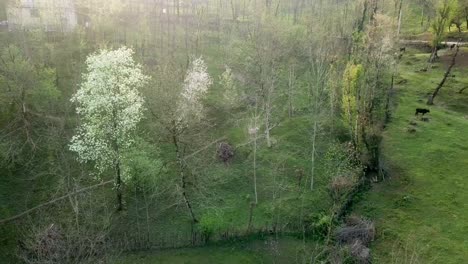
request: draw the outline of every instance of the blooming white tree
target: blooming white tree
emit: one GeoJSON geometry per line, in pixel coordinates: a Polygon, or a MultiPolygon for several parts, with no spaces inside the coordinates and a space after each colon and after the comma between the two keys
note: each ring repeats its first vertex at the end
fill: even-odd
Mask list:
{"type": "Polygon", "coordinates": [[[212,79],[208,73],[206,64],[201,57],[200,57],[192,61],[190,67],[187,71],[180,96],[177,100],[176,110],[177,116],[177,120],[171,120],[172,126],[171,132],[176,154],[177,161],[180,170],[180,174],[182,195],[192,219],[193,223],[197,223],[198,221],[194,213],[190,200],[187,195],[186,187],[187,183],[184,162],[180,150],[180,137],[186,129],[195,121],[200,121],[204,114],[204,110],[202,101],[212,83],[212,79]]]}
{"type": "Polygon", "coordinates": [[[193,60],[184,80],[183,91],[182,89],[181,97],[178,103],[179,118],[182,123],[187,123],[193,118],[200,120],[204,113],[203,109],[203,105],[201,101],[203,97],[207,94],[208,90],[212,83],[212,79],[207,71],[207,67],[203,59],[200,57],[194,60],[193,60]]]}
{"type": "Polygon", "coordinates": [[[122,176],[121,161],[123,153],[134,143],[134,132],[139,122],[143,117],[144,101],[138,90],[150,78],[142,73],[141,66],[135,63],[132,57],[133,53],[131,49],[124,47],[117,50],[102,50],[98,53],[89,56],[86,61],[87,69],[79,89],[70,100],[77,104],[76,111],[82,120],[76,134],[71,140],[70,150],[77,152],[81,162],[93,162],[99,174],[109,169],[115,170],[115,181],[117,193],[118,210],[122,210],[122,176]]]}

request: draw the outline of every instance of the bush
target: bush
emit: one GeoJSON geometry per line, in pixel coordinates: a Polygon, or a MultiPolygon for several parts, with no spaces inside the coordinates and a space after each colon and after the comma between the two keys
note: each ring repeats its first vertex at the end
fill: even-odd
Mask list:
{"type": "Polygon", "coordinates": [[[225,142],[223,142],[219,144],[217,152],[218,158],[224,162],[225,164],[229,162],[232,159],[234,155],[234,151],[233,147],[229,144],[225,142]]]}
{"type": "Polygon", "coordinates": [[[314,233],[315,233],[320,236],[323,237],[327,236],[333,221],[332,217],[328,215],[322,214],[320,214],[315,217],[314,216],[313,229],[314,233]]]}
{"type": "Polygon", "coordinates": [[[223,230],[225,226],[224,218],[222,214],[221,213],[217,211],[212,211],[214,212],[209,212],[203,215],[202,216],[199,223],[199,228],[203,235],[205,240],[205,243],[209,242],[210,238],[215,234],[221,230],[223,230]]]}
{"type": "Polygon", "coordinates": [[[69,229],[65,229],[56,224],[51,224],[45,227],[30,230],[26,237],[19,241],[19,257],[25,263],[35,264],[44,263],[54,264],[69,263],[98,263],[105,259],[109,250],[109,243],[104,232],[87,230],[85,231],[69,229]]]}
{"type": "Polygon", "coordinates": [[[373,222],[356,216],[349,216],[345,221],[346,225],[338,229],[335,234],[335,237],[338,243],[343,246],[343,245],[347,248],[347,252],[351,258],[352,263],[366,264],[371,263],[371,259],[370,250],[368,246],[372,240],[373,242],[375,235],[375,227],[373,222]]]}
{"type": "Polygon", "coordinates": [[[339,176],[341,177],[336,177],[331,180],[329,187],[329,191],[331,196],[333,200],[337,202],[342,200],[343,197],[351,191],[354,185],[354,181],[351,177],[339,176]]]}
{"type": "Polygon", "coordinates": [[[356,218],[352,220],[348,220],[350,224],[340,228],[336,231],[335,236],[336,240],[341,244],[353,244],[356,240],[360,240],[363,244],[367,246],[370,242],[374,240],[375,236],[375,226],[373,222],[369,220],[367,220],[360,218],[356,218]]]}
{"type": "Polygon", "coordinates": [[[371,263],[370,258],[370,249],[366,246],[363,244],[361,240],[355,240],[355,241],[350,247],[350,252],[351,254],[358,263],[365,264],[371,263]]]}

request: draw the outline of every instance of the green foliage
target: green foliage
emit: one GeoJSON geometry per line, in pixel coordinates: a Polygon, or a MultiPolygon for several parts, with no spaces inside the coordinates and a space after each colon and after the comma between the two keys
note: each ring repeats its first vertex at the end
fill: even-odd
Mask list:
{"type": "Polygon", "coordinates": [[[0,108],[4,114],[9,112],[13,115],[18,114],[21,112],[34,111],[34,112],[51,111],[51,106],[60,97],[60,93],[55,85],[56,74],[54,69],[33,64],[30,59],[26,58],[21,50],[15,46],[9,45],[1,50],[0,58],[0,108]]]}
{"type": "Polygon", "coordinates": [[[348,125],[351,130],[355,130],[358,106],[357,105],[357,101],[358,90],[364,70],[362,65],[349,62],[343,74],[342,101],[343,121],[348,125]]]}
{"type": "Polygon", "coordinates": [[[53,107],[55,102],[59,100],[61,96],[61,92],[57,88],[55,84],[56,80],[56,73],[54,69],[49,68],[45,68],[39,72],[38,71],[39,76],[38,77],[39,81],[37,84],[39,88],[36,88],[34,92],[31,95],[31,100],[35,102],[38,111],[53,111],[53,107]]]}
{"type": "MultiPolygon", "coordinates": [[[[367,65],[368,30],[352,35],[352,27],[362,6],[362,1],[351,1],[345,6],[333,1],[297,1],[283,1],[275,7],[259,1],[245,1],[245,8],[238,7],[239,16],[233,21],[229,20],[231,10],[225,6],[240,1],[205,1],[204,5],[182,6],[176,16],[176,8],[167,8],[163,13],[161,3],[154,3],[148,8],[147,1],[93,1],[75,1],[81,24],[72,32],[11,31],[5,34],[5,42],[18,44],[27,55],[9,72],[22,74],[22,81],[2,77],[0,85],[11,84],[13,91],[20,91],[22,87],[33,88],[27,95],[28,110],[35,110],[32,127],[13,145],[0,143],[0,151],[19,150],[25,143],[38,146],[31,154],[35,159],[18,152],[24,163],[7,170],[23,184],[9,183],[8,199],[1,198],[7,213],[37,205],[61,194],[97,183],[89,175],[96,164],[100,173],[121,165],[128,195],[124,195],[128,209],[101,223],[91,220],[103,215],[112,194],[108,187],[71,198],[64,210],[43,210],[47,217],[29,216],[45,225],[51,222],[76,223],[80,228],[92,224],[110,233],[109,241],[125,238],[136,247],[144,247],[160,243],[164,246],[186,246],[191,241],[183,236],[191,231],[187,202],[189,200],[200,223],[194,228],[215,240],[228,231],[246,234],[252,208],[252,232],[276,226],[287,232],[302,232],[303,223],[323,234],[327,228],[334,202],[329,195],[330,180],[337,175],[351,175],[357,167],[346,146],[336,143],[350,140],[342,124],[334,124],[344,105],[341,95],[352,100],[348,115],[355,120],[359,107],[371,101],[357,102],[361,83],[383,77],[384,73],[374,70],[375,75],[366,75],[374,59],[367,65]],[[253,162],[252,139],[247,130],[256,101],[260,120],[256,156],[259,204],[251,208],[253,162]],[[215,154],[220,137],[235,148],[235,156],[229,164],[220,163],[215,154]],[[67,146],[75,126],[79,131],[72,140],[72,150],[78,153],[82,164],[76,163],[75,154],[67,146]],[[313,165],[311,161],[311,131],[317,132],[313,165]],[[271,129],[272,146],[268,148],[263,135],[266,128],[271,129]],[[354,39],[352,62],[348,64],[348,39],[354,39]],[[332,109],[328,84],[333,81],[335,95],[332,109]],[[119,49],[123,44],[134,47],[135,53],[119,49]],[[146,73],[152,75],[151,85],[144,85],[146,73]],[[308,187],[314,170],[314,191],[308,187]],[[77,114],[70,105],[69,97],[77,106],[77,114]],[[232,70],[222,73],[227,64],[232,70]],[[85,27],[80,19],[91,22],[85,27]],[[330,75],[330,63],[336,67],[330,75]],[[211,77],[220,81],[211,85],[211,77]],[[354,52],[365,51],[362,57],[354,52]],[[295,8],[294,20],[290,12],[295,8]]],[[[259,257],[243,248],[209,255],[204,248],[189,257],[188,261],[206,261],[201,255],[218,263],[233,255],[233,263],[286,262],[307,255],[302,262],[309,262],[314,249],[306,248],[302,241],[288,241],[287,250],[281,250],[281,241],[258,242],[269,247],[259,257]]],[[[0,116],[1,128],[21,112],[21,105],[8,106],[1,94],[0,116]]],[[[187,261],[187,256],[175,259],[168,258],[168,262],[187,261]]],[[[375,41],[374,50],[381,48],[381,42],[375,41]]],[[[1,152],[2,161],[11,160],[1,152]]],[[[368,87],[383,87],[369,83],[368,87]]]]}
{"type": "Polygon", "coordinates": [[[50,116],[56,109],[61,94],[58,90],[55,84],[56,74],[54,69],[41,65],[37,65],[29,58],[27,58],[19,48],[13,45],[10,45],[0,50],[0,137],[2,137],[2,159],[0,163],[12,169],[14,165],[18,165],[24,162],[28,162],[38,146],[39,137],[46,137],[44,121],[56,121],[59,119],[54,116],[50,116]]]}
{"type": "Polygon", "coordinates": [[[435,47],[439,46],[445,36],[445,31],[451,20],[456,9],[457,0],[442,0],[439,5],[437,9],[437,15],[434,21],[431,26],[432,31],[433,35],[432,42],[432,46],[435,47]]]}
{"type": "Polygon", "coordinates": [[[222,212],[216,209],[212,209],[203,214],[201,218],[198,226],[204,235],[206,241],[209,241],[210,237],[214,234],[224,230],[229,227],[228,223],[226,223],[226,216],[224,216],[222,212]]]}
{"type": "Polygon", "coordinates": [[[348,174],[352,174],[359,168],[359,164],[356,158],[356,153],[351,143],[348,142],[340,144],[338,143],[330,144],[323,157],[325,166],[324,171],[327,175],[332,176],[348,176],[352,177],[352,175],[346,175],[348,174]]]}
{"type": "Polygon", "coordinates": [[[155,192],[161,180],[161,176],[166,172],[162,162],[159,157],[160,157],[159,151],[150,144],[141,138],[137,138],[134,145],[124,153],[123,162],[123,180],[134,184],[140,188],[146,189],[155,192]]]}
{"type": "Polygon", "coordinates": [[[334,222],[334,220],[331,216],[326,214],[321,213],[317,215],[314,215],[311,217],[313,225],[313,230],[314,234],[318,235],[319,237],[324,238],[328,235],[334,222]]]}

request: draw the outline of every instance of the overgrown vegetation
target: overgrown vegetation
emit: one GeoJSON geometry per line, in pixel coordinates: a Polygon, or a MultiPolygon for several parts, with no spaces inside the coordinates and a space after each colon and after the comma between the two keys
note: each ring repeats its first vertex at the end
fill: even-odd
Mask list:
{"type": "MultiPolygon", "coordinates": [[[[369,243],[374,239],[374,223],[358,217],[354,224],[344,226],[341,221],[359,187],[365,182],[383,180],[386,174],[381,162],[382,131],[390,117],[399,57],[399,35],[409,33],[406,12],[414,9],[416,2],[365,0],[341,1],[184,1],[119,1],[69,0],[7,1],[8,27],[0,28],[0,169],[0,252],[8,262],[61,263],[131,262],[143,253],[128,254],[136,251],[210,245],[201,249],[186,249],[188,256],[204,255],[217,245],[221,255],[212,256],[213,261],[221,261],[231,242],[236,253],[226,255],[240,262],[272,261],[280,255],[282,260],[299,262],[324,261],[339,263],[349,261],[370,261],[369,243]],[[334,230],[340,225],[344,231],[366,230],[367,234],[345,238],[334,230]],[[270,246],[255,251],[263,241],[270,246]],[[18,16],[26,12],[32,16],[18,16]]],[[[439,44],[452,22],[461,30],[462,1],[457,12],[445,17],[433,39],[439,44]]],[[[436,12],[437,3],[424,1],[422,19],[434,20],[442,14],[436,12]]],[[[167,253],[148,254],[149,261],[183,262],[185,258],[171,260],[167,253]]],[[[429,29],[425,21],[420,28],[429,29]]]]}

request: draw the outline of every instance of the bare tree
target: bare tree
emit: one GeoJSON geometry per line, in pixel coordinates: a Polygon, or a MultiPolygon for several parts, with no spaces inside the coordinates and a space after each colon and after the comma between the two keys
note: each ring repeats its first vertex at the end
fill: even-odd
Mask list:
{"type": "Polygon", "coordinates": [[[456,63],[456,58],[459,52],[459,45],[457,44],[455,53],[453,54],[451,63],[445,73],[443,78],[434,91],[429,97],[427,103],[427,105],[433,105],[435,97],[437,96],[441,88],[442,88],[450,74],[453,67],[456,63]]]}
{"type": "Polygon", "coordinates": [[[450,22],[451,15],[453,6],[453,0],[443,0],[440,6],[437,11],[437,16],[435,20],[432,25],[433,34],[432,43],[432,52],[428,62],[433,63],[438,57],[438,50],[441,43],[444,37],[446,27],[447,27],[450,22]]]}

